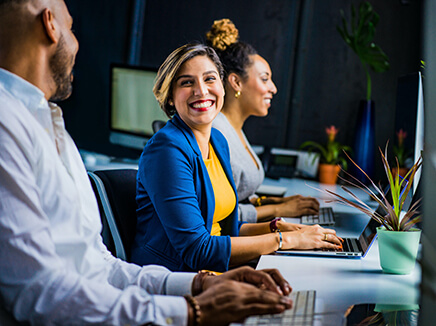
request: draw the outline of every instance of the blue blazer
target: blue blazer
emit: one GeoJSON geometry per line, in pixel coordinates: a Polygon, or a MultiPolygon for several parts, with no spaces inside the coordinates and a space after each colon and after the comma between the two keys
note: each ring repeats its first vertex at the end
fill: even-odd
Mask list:
{"type": "MultiPolygon", "coordinates": [[[[131,261],[140,265],[153,264],[162,265],[174,271],[196,271],[203,269],[218,271],[228,271],[231,251],[231,243],[230,236],[238,236],[241,223],[238,221],[237,204],[229,216],[220,223],[222,236],[210,236],[215,205],[213,188],[197,142],[190,128],[176,115],[157,133],[148,141],[140,158],[137,179],[137,231],[131,254],[131,261]]],[[[231,171],[229,148],[224,136],[217,129],[212,129],[211,142],[236,196],[237,203],[237,194],[231,171]]]]}

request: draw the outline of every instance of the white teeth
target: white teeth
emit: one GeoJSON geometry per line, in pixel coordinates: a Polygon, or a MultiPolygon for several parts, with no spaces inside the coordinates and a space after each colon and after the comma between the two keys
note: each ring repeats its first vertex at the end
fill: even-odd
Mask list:
{"type": "Polygon", "coordinates": [[[269,104],[271,103],[271,99],[265,99],[265,102],[269,104]]]}
{"type": "Polygon", "coordinates": [[[211,106],[213,102],[211,101],[205,101],[207,102],[196,103],[192,104],[192,107],[197,109],[210,107],[211,106]]]}

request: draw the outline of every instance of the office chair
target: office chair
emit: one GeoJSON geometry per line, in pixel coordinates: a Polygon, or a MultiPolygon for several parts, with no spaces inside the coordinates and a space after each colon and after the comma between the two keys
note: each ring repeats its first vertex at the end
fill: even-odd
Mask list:
{"type": "Polygon", "coordinates": [[[154,133],[155,133],[161,129],[166,123],[165,121],[161,120],[154,120],[152,123],[152,128],[154,133]]]}
{"type": "Polygon", "coordinates": [[[102,233],[103,241],[110,251],[117,257],[126,261],[130,261],[130,254],[132,245],[136,232],[136,179],[137,169],[115,169],[113,170],[101,170],[88,173],[99,204],[103,227],[102,233]]]}

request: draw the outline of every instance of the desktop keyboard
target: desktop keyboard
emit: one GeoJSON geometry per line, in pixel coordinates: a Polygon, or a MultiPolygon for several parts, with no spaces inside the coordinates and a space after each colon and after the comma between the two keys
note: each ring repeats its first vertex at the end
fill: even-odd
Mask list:
{"type": "Polygon", "coordinates": [[[330,225],[334,224],[334,216],[333,211],[331,207],[324,207],[319,209],[319,214],[312,214],[301,216],[301,223],[304,224],[315,224],[326,225],[330,225]]]}
{"type": "Polygon", "coordinates": [[[261,326],[265,325],[272,326],[313,326],[314,322],[315,294],[317,293],[313,290],[308,290],[306,291],[293,291],[290,296],[293,300],[293,304],[292,308],[280,314],[255,316],[248,317],[243,324],[245,326],[261,326]]]}

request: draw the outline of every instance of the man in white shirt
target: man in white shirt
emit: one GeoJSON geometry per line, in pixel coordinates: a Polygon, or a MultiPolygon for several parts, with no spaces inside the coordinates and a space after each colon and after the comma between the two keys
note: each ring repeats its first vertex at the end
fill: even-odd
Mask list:
{"type": "Polygon", "coordinates": [[[253,314],[278,313],[291,306],[291,301],[282,294],[289,294],[290,287],[277,270],[255,271],[249,268],[238,269],[214,277],[201,273],[173,273],[160,266],[139,267],[114,258],[105,247],[100,236],[101,226],[97,204],[84,167],[74,143],[65,129],[61,109],[47,100],[63,100],[71,94],[72,70],[78,47],[77,40],[71,30],[72,19],[63,0],[0,0],[0,304],[19,321],[27,321],[34,325],[138,325],[147,324],[170,325],[224,325],[253,314]]]}

